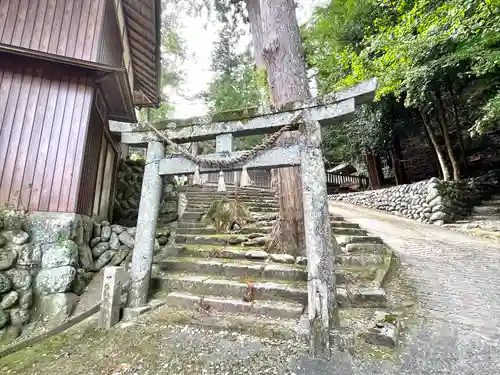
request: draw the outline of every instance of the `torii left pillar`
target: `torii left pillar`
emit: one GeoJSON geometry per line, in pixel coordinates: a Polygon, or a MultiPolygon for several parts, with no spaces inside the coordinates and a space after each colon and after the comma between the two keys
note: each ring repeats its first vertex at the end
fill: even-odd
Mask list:
{"type": "Polygon", "coordinates": [[[144,172],[136,231],[135,242],[132,259],[132,263],[130,272],[131,282],[128,300],[129,313],[133,314],[132,309],[143,307],[147,304],[151,275],[151,271],[153,256],[154,243],[163,187],[162,178],[159,174],[159,161],[165,157],[165,146],[160,142],[152,141],[148,143],[146,162],[144,172]]]}

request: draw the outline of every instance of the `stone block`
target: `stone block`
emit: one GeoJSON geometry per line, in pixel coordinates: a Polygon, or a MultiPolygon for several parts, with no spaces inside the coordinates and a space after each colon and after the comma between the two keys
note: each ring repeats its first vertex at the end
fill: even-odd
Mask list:
{"type": "Polygon", "coordinates": [[[12,283],[9,277],[5,274],[0,273],[0,294],[9,292],[12,288],[12,283]]]}
{"type": "Polygon", "coordinates": [[[56,268],[48,269],[43,269],[37,274],[35,286],[40,295],[44,295],[58,293],[63,293],[69,291],[72,283],[76,275],[76,269],[70,266],[64,266],[56,268]]]}
{"type": "Polygon", "coordinates": [[[118,234],[114,232],[111,232],[110,238],[109,241],[109,245],[112,250],[117,250],[119,249],[121,244],[118,237],[118,234]]]}
{"type": "Polygon", "coordinates": [[[199,307],[201,302],[201,297],[187,293],[177,292],[172,292],[167,295],[166,300],[167,305],[171,306],[175,306],[186,309],[194,309],[199,307]]]}
{"type": "Polygon", "coordinates": [[[270,254],[270,258],[273,262],[289,264],[293,264],[295,261],[295,259],[292,255],[288,254],[270,254]]]}
{"type": "Polygon", "coordinates": [[[251,259],[263,259],[261,260],[267,259],[269,255],[267,252],[263,251],[248,251],[247,253],[246,251],[245,257],[251,259]]]}
{"type": "Polygon", "coordinates": [[[121,295],[122,293],[120,281],[121,277],[120,273],[125,273],[122,267],[107,267],[104,271],[99,319],[99,325],[101,328],[108,329],[118,323],[120,316],[120,309],[121,295]]]}
{"type": "Polygon", "coordinates": [[[348,292],[351,305],[355,307],[359,306],[362,307],[383,307],[387,306],[387,296],[385,290],[381,288],[359,288],[359,289],[348,292]]]}
{"type": "Polygon", "coordinates": [[[300,304],[285,303],[277,301],[268,302],[264,301],[255,301],[252,305],[251,311],[256,315],[269,316],[286,319],[296,319],[300,318],[304,310],[304,306],[300,304]]]}
{"type": "Polygon", "coordinates": [[[307,271],[299,269],[293,267],[289,267],[281,265],[273,264],[269,264],[264,267],[263,274],[264,279],[273,279],[295,281],[299,280],[304,281],[308,280],[307,279],[307,271]]]}
{"type": "Polygon", "coordinates": [[[65,266],[69,266],[76,267],[78,264],[78,247],[74,241],[68,240],[58,242],[45,245],[42,246],[42,268],[53,268],[65,266]]]}
{"type": "Polygon", "coordinates": [[[99,258],[102,254],[110,249],[110,247],[108,242],[101,242],[95,246],[92,250],[92,254],[94,259],[95,259],[99,258]]]}
{"type": "Polygon", "coordinates": [[[87,244],[83,244],[78,247],[79,262],[79,266],[86,271],[91,271],[93,268],[94,263],[93,258],[92,251],[88,245],[87,244]]]}
{"type": "Polygon", "coordinates": [[[13,308],[9,310],[10,318],[10,323],[15,326],[20,326],[26,324],[30,321],[31,315],[31,313],[29,309],[21,308],[13,308]]]}
{"type": "Polygon", "coordinates": [[[7,243],[11,243],[15,245],[23,245],[27,243],[29,239],[29,234],[21,230],[10,230],[8,231],[4,231],[3,230],[2,235],[5,239],[7,243]]]}
{"type": "Polygon", "coordinates": [[[55,294],[45,295],[41,297],[40,302],[40,317],[44,320],[46,320],[54,324],[60,324],[64,322],[73,312],[80,299],[79,296],[72,293],[57,293],[55,294]]]}
{"type": "Polygon", "coordinates": [[[4,328],[9,322],[10,318],[9,313],[2,309],[0,309],[0,329],[4,328]]]}
{"type": "Polygon", "coordinates": [[[240,313],[249,313],[252,308],[252,303],[243,301],[244,300],[229,299],[210,297],[203,297],[202,301],[202,305],[204,308],[213,309],[224,312],[237,314],[240,313]]]}
{"type": "Polygon", "coordinates": [[[108,264],[116,254],[116,251],[112,250],[108,250],[101,254],[101,255],[96,261],[94,265],[93,271],[97,272],[108,264]]]}
{"type": "Polygon", "coordinates": [[[17,290],[25,290],[30,288],[32,284],[32,277],[30,272],[26,269],[21,269],[15,268],[17,269],[11,269],[5,272],[5,273],[10,279],[12,283],[13,288],[17,290]]]}
{"type": "Polygon", "coordinates": [[[14,264],[16,260],[18,255],[16,251],[14,249],[5,247],[0,252],[0,271],[6,270],[12,267],[14,264]]]}
{"type": "Polygon", "coordinates": [[[17,303],[19,296],[17,292],[15,291],[10,291],[1,298],[0,303],[0,309],[6,310],[8,309],[17,303]]]}
{"type": "Polygon", "coordinates": [[[400,333],[400,326],[399,322],[394,323],[384,322],[379,322],[372,328],[365,332],[361,335],[365,340],[367,342],[373,345],[384,346],[390,348],[395,348],[398,344],[400,333]]]}
{"type": "Polygon", "coordinates": [[[105,242],[110,240],[111,235],[112,231],[110,226],[104,226],[102,222],[101,224],[102,225],[101,233],[100,238],[101,236],[101,241],[105,242]]]}

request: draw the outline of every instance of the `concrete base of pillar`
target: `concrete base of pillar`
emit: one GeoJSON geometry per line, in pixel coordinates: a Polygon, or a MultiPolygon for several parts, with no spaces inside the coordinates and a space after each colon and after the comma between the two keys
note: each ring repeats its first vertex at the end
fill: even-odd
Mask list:
{"type": "Polygon", "coordinates": [[[122,320],[124,321],[128,321],[136,318],[146,313],[154,310],[166,304],[166,302],[165,301],[155,300],[150,300],[146,305],[138,307],[127,307],[123,309],[123,315],[122,320]]]}

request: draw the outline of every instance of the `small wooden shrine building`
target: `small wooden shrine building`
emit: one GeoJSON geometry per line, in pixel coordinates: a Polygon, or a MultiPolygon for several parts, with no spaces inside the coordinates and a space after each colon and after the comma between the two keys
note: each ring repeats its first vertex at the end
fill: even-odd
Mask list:
{"type": "Polygon", "coordinates": [[[65,212],[96,216],[103,220],[108,218],[115,174],[120,151],[118,138],[109,132],[109,121],[136,122],[135,108],[155,106],[160,102],[160,0],[0,0],[0,207],[47,212],[65,212]]]}

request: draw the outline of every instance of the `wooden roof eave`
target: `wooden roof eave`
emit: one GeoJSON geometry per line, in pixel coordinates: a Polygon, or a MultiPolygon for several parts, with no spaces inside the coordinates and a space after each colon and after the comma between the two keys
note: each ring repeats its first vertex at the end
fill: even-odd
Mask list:
{"type": "Polygon", "coordinates": [[[0,53],[4,53],[27,57],[36,60],[51,62],[65,65],[71,67],[78,68],[101,75],[112,73],[118,74],[126,70],[124,68],[112,66],[100,63],[63,56],[15,46],[2,43],[0,43],[0,53]]]}
{"type": "Polygon", "coordinates": [[[152,0],[154,5],[154,9],[140,0],[134,3],[129,0],[124,0],[123,5],[125,18],[125,22],[128,32],[129,45],[131,50],[132,66],[134,77],[141,77],[140,82],[135,81],[139,86],[133,89],[138,92],[145,91],[149,93],[148,97],[152,96],[150,103],[133,103],[137,106],[142,107],[155,107],[159,104],[161,97],[161,0],[152,0]],[[144,62],[143,51],[152,51],[148,58],[149,65],[144,62]],[[149,11],[153,13],[150,17],[144,13],[149,11]],[[151,34],[151,38],[145,37],[151,34]],[[153,37],[152,32],[156,33],[153,37]]]}

